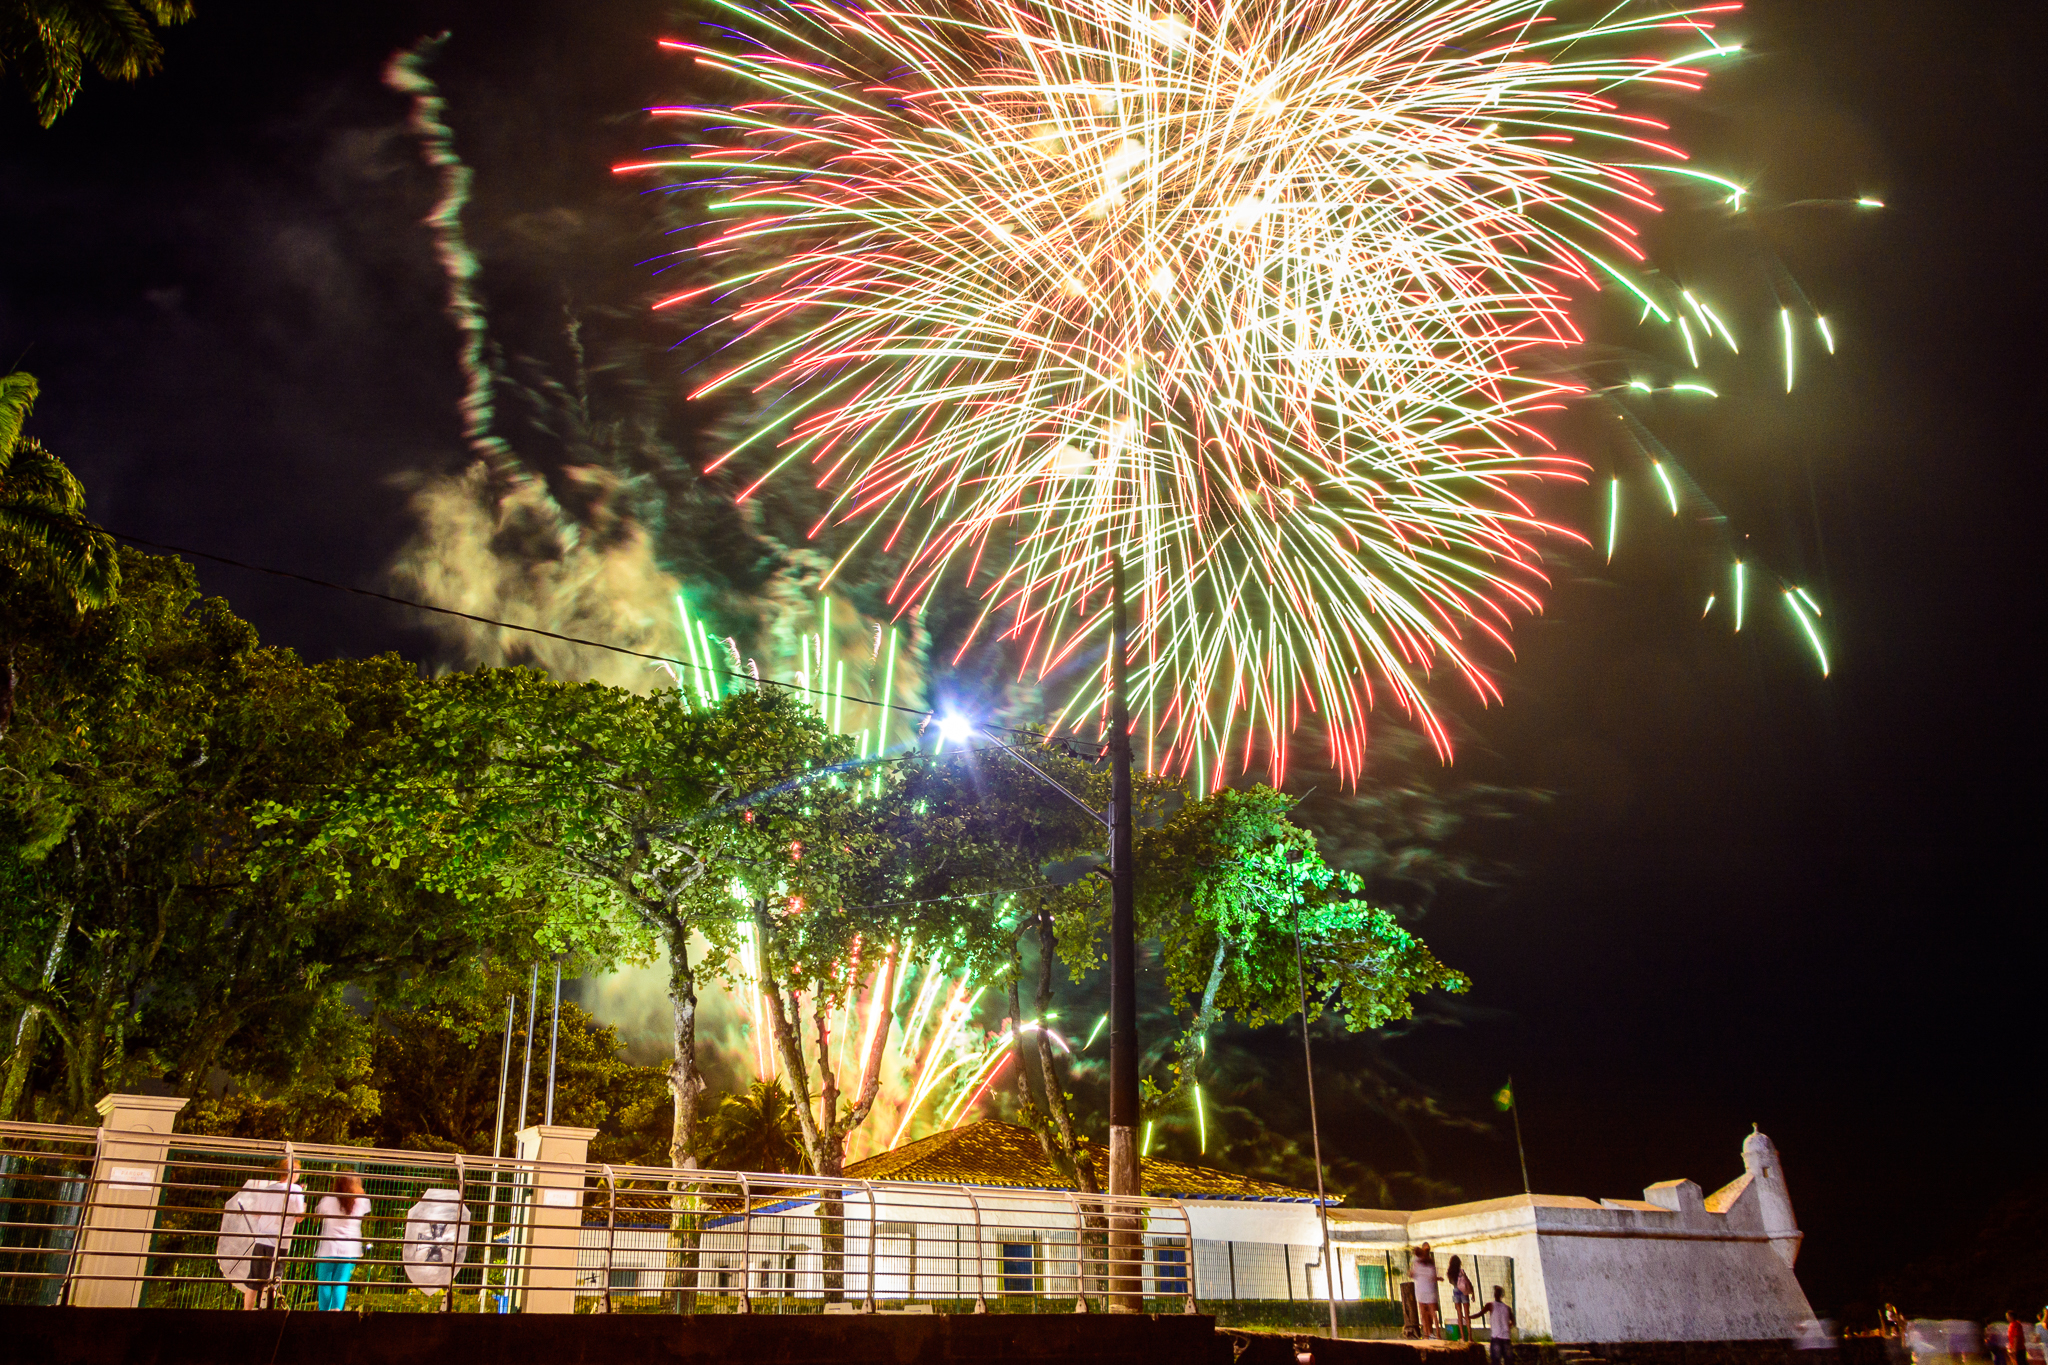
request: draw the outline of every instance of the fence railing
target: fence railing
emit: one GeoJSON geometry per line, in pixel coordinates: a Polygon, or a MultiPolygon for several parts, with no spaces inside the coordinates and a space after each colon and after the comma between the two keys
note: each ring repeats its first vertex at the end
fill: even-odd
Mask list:
{"type": "Polygon", "coordinates": [[[520,1157],[495,1158],[48,1125],[0,1123],[0,1302],[174,1307],[339,1306],[411,1311],[950,1312],[1104,1310],[1195,1311],[1192,1227],[1179,1201],[967,1186],[629,1167],[548,1159],[547,1129],[526,1131],[520,1157]],[[357,1237],[322,1235],[351,1232],[322,1218],[359,1211],[357,1237]],[[364,1205],[338,1206],[345,1183],[360,1183],[364,1205]]]}

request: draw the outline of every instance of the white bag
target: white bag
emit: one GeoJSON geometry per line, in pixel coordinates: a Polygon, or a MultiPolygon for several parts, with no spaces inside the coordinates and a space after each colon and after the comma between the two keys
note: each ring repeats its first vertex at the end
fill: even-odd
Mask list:
{"type": "Polygon", "coordinates": [[[457,1268],[468,1259],[472,1216],[456,1190],[430,1188],[408,1212],[402,1247],[403,1266],[412,1284],[432,1294],[450,1286],[457,1268]]]}
{"type": "Polygon", "coordinates": [[[267,1180],[251,1180],[226,1201],[216,1246],[217,1259],[223,1278],[237,1286],[248,1284],[254,1271],[254,1250],[259,1244],[273,1248],[267,1258],[267,1282],[281,1278],[285,1267],[277,1260],[288,1253],[294,1230],[306,1207],[303,1186],[267,1180]]]}

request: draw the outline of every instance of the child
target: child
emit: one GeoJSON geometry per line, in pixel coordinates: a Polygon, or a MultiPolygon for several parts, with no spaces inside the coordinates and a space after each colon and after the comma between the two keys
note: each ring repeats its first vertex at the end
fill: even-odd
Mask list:
{"type": "Polygon", "coordinates": [[[1484,1308],[1489,1332],[1489,1365],[1510,1365],[1512,1358],[1511,1342],[1515,1319],[1512,1308],[1504,1301],[1504,1287],[1496,1285],[1492,1287],[1493,1300],[1484,1308]]]}
{"type": "Polygon", "coordinates": [[[353,1266],[362,1256],[362,1220],[371,1208],[360,1179],[352,1174],[336,1176],[333,1193],[321,1198],[314,1211],[323,1219],[317,1251],[318,1307],[321,1311],[341,1311],[345,1309],[353,1266]]]}
{"type": "Polygon", "coordinates": [[[1462,1264],[1460,1256],[1453,1255],[1448,1263],[1447,1278],[1452,1288],[1452,1294],[1458,1322],[1459,1340],[1466,1342],[1472,1341],[1473,1296],[1474,1286],[1462,1264]]]}

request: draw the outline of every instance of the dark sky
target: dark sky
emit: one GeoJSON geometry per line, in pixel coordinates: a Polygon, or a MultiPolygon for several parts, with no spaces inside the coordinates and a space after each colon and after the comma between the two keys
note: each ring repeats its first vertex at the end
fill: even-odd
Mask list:
{"type": "MultiPolygon", "coordinates": [[[[1681,138],[1712,168],[1753,183],[1760,203],[1875,194],[1882,214],[1784,209],[1747,234],[1671,226],[1675,249],[1724,275],[1781,266],[1825,310],[1844,344],[1788,401],[1765,384],[1661,432],[1762,554],[1814,586],[1827,608],[1835,674],[1825,681],[1777,622],[1735,638],[1698,625],[1696,549],[1668,529],[1629,538],[1611,571],[1589,559],[1568,567],[1543,619],[1520,630],[1503,710],[1464,716],[1472,777],[1555,789],[1559,799],[1509,838],[1521,875],[1498,892],[1449,898],[1423,926],[1437,952],[1475,977],[1473,1022],[1397,1043],[1404,1064],[1454,1106],[1471,1111],[1513,1070],[1538,1189],[1615,1197],[1681,1174],[1713,1187],[1739,1173],[1738,1142],[1756,1120],[1780,1143],[1808,1243],[1801,1268],[1817,1304],[1838,1305],[2042,1169],[2041,1022],[2047,1006],[2036,882],[2041,750],[2035,682],[2042,400],[2042,131],[2034,59],[2046,37],[2040,5],[1761,0],[1735,22],[1752,54],[1679,118],[1681,138]]],[[[459,149],[479,174],[471,224],[492,309],[539,350],[563,307],[609,309],[614,333],[637,333],[658,371],[662,335],[641,321],[654,219],[607,167],[641,145],[641,105],[686,96],[679,69],[655,55],[656,3],[259,5],[202,0],[202,20],[171,36],[166,73],[131,88],[96,86],[47,134],[11,102],[0,124],[0,352],[44,380],[34,430],[84,475],[95,515],[121,531],[371,586],[409,535],[407,479],[462,465],[454,336],[422,216],[435,192],[380,71],[392,50],[445,27],[455,34],[440,67],[459,149]]],[[[204,564],[201,576],[265,633],[312,656],[393,648],[426,658],[435,640],[393,610],[204,564]]],[[[1433,1167],[1477,1198],[1518,1188],[1512,1149],[1493,1139],[1446,1138],[1433,1167]]]]}

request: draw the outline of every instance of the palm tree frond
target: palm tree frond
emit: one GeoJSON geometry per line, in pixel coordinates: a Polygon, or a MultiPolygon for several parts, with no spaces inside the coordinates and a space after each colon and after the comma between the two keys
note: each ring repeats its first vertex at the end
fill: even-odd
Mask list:
{"type": "Polygon", "coordinates": [[[4,473],[16,443],[20,440],[22,427],[39,393],[38,381],[28,372],[17,371],[0,378],[0,473],[4,473]]]}
{"type": "MultiPolygon", "coordinates": [[[[0,378],[0,559],[82,607],[102,607],[112,600],[119,587],[119,561],[114,538],[84,518],[85,492],[80,480],[62,461],[33,438],[22,435],[22,427],[39,393],[35,378],[19,370],[0,378]]],[[[8,37],[8,26],[20,17],[4,8],[9,0],[0,0],[0,40],[8,37]]],[[[13,57],[12,48],[0,41],[0,57],[13,57]]]]}
{"type": "Polygon", "coordinates": [[[76,518],[82,514],[85,504],[84,488],[74,473],[55,456],[31,437],[17,440],[9,460],[0,465],[0,505],[18,505],[41,508],[53,514],[76,518]]]}
{"type": "Polygon", "coordinates": [[[106,606],[118,591],[119,569],[116,545],[111,536],[81,518],[15,502],[0,502],[0,558],[72,599],[81,607],[106,606]]]}
{"type": "Polygon", "coordinates": [[[87,67],[108,79],[131,80],[159,69],[164,52],[152,26],[184,22],[194,16],[191,0],[0,0],[0,75],[9,72],[27,89],[40,123],[47,129],[78,95],[87,67]]]}

